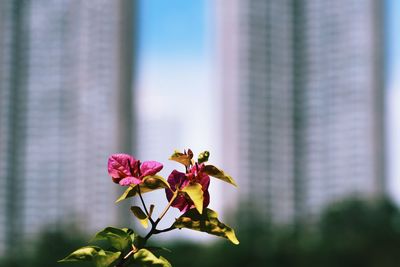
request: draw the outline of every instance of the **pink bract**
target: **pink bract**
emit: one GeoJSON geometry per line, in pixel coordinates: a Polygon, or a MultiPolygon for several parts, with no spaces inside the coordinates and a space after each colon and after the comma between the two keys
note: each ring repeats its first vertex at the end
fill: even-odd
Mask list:
{"type": "Polygon", "coordinates": [[[146,161],[142,163],[138,160],[136,160],[133,156],[126,154],[114,154],[109,157],[108,162],[108,172],[114,182],[124,186],[134,185],[142,183],[142,180],[145,176],[154,175],[160,171],[164,167],[161,163],[154,161],[146,161]]]}
{"type": "MultiPolygon", "coordinates": [[[[188,174],[183,173],[175,170],[169,175],[168,179],[171,189],[166,189],[166,196],[169,202],[171,200],[174,191],[182,189],[188,185],[192,182],[196,182],[201,184],[204,198],[203,203],[203,207],[205,208],[209,205],[210,197],[208,189],[210,181],[210,177],[206,174],[201,171],[204,166],[198,165],[200,166],[194,166],[190,169],[188,174]]],[[[179,209],[180,211],[185,212],[190,209],[195,207],[192,201],[184,195],[178,195],[176,199],[173,202],[171,206],[179,209]]]]}
{"type": "Polygon", "coordinates": [[[150,175],[154,175],[158,172],[163,168],[163,165],[161,163],[154,161],[146,161],[141,164],[140,169],[143,178],[144,177],[150,175]]]}

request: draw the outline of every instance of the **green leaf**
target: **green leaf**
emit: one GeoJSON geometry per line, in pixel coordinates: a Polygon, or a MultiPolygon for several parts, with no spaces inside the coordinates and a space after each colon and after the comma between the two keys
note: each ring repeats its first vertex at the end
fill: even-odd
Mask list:
{"type": "Polygon", "coordinates": [[[148,217],[145,213],[140,207],[136,206],[132,206],[131,209],[132,212],[142,225],[145,228],[149,227],[148,226],[148,217]]]}
{"type": "Polygon", "coordinates": [[[195,206],[195,207],[198,211],[201,214],[203,210],[203,193],[201,184],[197,183],[193,183],[191,184],[190,184],[181,190],[182,191],[188,194],[188,195],[193,202],[195,206]]]}
{"type": "Polygon", "coordinates": [[[206,165],[203,170],[205,173],[209,175],[214,177],[231,184],[237,187],[237,185],[231,176],[227,174],[222,170],[212,165],[206,165]]]}
{"type": "Polygon", "coordinates": [[[173,226],[180,229],[185,228],[194,230],[199,231],[229,239],[233,244],[239,244],[238,240],[233,229],[218,220],[218,214],[214,211],[210,209],[206,208],[203,213],[204,214],[199,214],[196,209],[192,209],[188,211],[176,220],[173,226]]]}
{"type": "Polygon", "coordinates": [[[141,264],[145,266],[155,266],[168,267],[172,267],[170,263],[166,259],[161,256],[159,258],[154,255],[153,253],[146,249],[143,248],[139,250],[134,254],[134,262],[140,263],[141,264]]]}
{"type": "Polygon", "coordinates": [[[122,228],[120,229],[127,233],[130,238],[130,243],[134,243],[135,239],[136,239],[137,235],[132,229],[128,228],[122,228]]]}
{"type": "Polygon", "coordinates": [[[151,204],[149,208],[149,217],[151,217],[153,213],[155,206],[154,204],[151,204]]]}
{"type": "Polygon", "coordinates": [[[105,251],[99,247],[93,246],[86,246],[88,247],[83,247],[75,251],[65,258],[57,262],[83,261],[92,261],[94,262],[96,267],[107,267],[111,265],[114,261],[118,259],[121,254],[121,252],[115,252],[105,251]]]}
{"type": "Polygon", "coordinates": [[[134,231],[132,229],[128,228],[121,228],[121,230],[125,232],[129,235],[134,234],[134,231]]]}
{"type": "Polygon", "coordinates": [[[104,251],[100,248],[95,246],[88,246],[76,250],[63,259],[58,261],[58,262],[77,261],[90,261],[92,260],[94,256],[96,256],[99,251],[104,251]]]}
{"type": "Polygon", "coordinates": [[[140,191],[142,194],[145,193],[159,189],[168,188],[169,188],[169,184],[167,182],[162,176],[156,175],[152,175],[148,176],[145,176],[143,179],[143,183],[139,185],[140,187],[140,191]]]}
{"type": "Polygon", "coordinates": [[[201,153],[200,153],[198,157],[198,163],[200,164],[208,161],[210,155],[209,151],[205,151],[201,153]]]}
{"type": "Polygon", "coordinates": [[[110,245],[116,249],[121,251],[130,246],[132,241],[131,240],[130,234],[129,234],[123,229],[116,228],[112,227],[108,227],[103,230],[97,233],[93,240],[92,241],[98,240],[102,240],[107,239],[110,244],[110,245]]]}
{"type": "Polygon", "coordinates": [[[102,251],[101,251],[96,255],[94,257],[94,262],[96,267],[107,267],[111,266],[111,264],[117,260],[121,254],[121,252],[102,251]]]}
{"type": "Polygon", "coordinates": [[[192,164],[192,160],[193,154],[191,150],[189,148],[188,153],[182,153],[177,150],[175,150],[173,154],[170,156],[169,160],[172,160],[180,163],[187,167],[192,164]]]}
{"type": "Polygon", "coordinates": [[[125,199],[135,196],[137,192],[137,185],[133,186],[131,186],[127,188],[123,194],[116,200],[116,204],[117,203],[125,199]]]}
{"type": "Polygon", "coordinates": [[[147,240],[142,237],[138,235],[136,235],[134,241],[134,246],[137,248],[142,248],[144,247],[147,240]]]}

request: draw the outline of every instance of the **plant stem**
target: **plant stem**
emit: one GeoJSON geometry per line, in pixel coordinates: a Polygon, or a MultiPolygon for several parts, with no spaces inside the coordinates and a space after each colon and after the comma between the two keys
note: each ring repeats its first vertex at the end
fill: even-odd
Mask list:
{"type": "Polygon", "coordinates": [[[173,225],[171,226],[170,227],[165,229],[159,230],[156,229],[155,233],[153,234],[157,234],[170,231],[176,229],[173,225]]]}
{"type": "MultiPolygon", "coordinates": [[[[174,192],[173,196],[164,210],[161,214],[156,221],[153,221],[148,211],[140,191],[140,187],[138,187],[138,193],[145,211],[145,212],[149,219],[152,225],[152,228],[144,238],[144,243],[142,244],[145,244],[150,237],[154,234],[157,234],[170,231],[176,229],[173,225],[168,228],[159,230],[157,229],[156,228],[158,224],[165,215],[174,201],[178,195],[179,191],[178,190],[174,192]]],[[[122,267],[131,255],[133,255],[137,249],[134,247],[131,251],[120,260],[115,267],[122,267]]]]}
{"type": "Polygon", "coordinates": [[[148,234],[144,237],[144,242],[148,242],[147,241],[153,234],[157,234],[162,232],[166,232],[174,229],[176,229],[172,226],[166,229],[160,230],[156,229],[156,228],[158,224],[165,215],[175,199],[178,195],[178,191],[175,191],[173,196],[164,210],[158,218],[154,223],[154,225],[152,222],[152,227],[148,234]]]}
{"type": "Polygon", "coordinates": [[[151,216],[147,208],[141,193],[140,189],[140,185],[138,185],[138,193],[142,204],[144,208],[145,212],[148,217],[148,218],[152,225],[154,225],[155,222],[154,221],[151,217],[151,216]]]}
{"type": "Polygon", "coordinates": [[[130,256],[132,255],[133,251],[133,250],[129,252],[125,257],[121,258],[117,264],[113,266],[116,267],[123,267],[123,266],[130,256]]]}
{"type": "Polygon", "coordinates": [[[158,223],[164,216],[172,204],[174,200],[175,200],[178,195],[178,191],[179,190],[175,191],[171,199],[168,204],[165,208],[164,210],[161,214],[156,221],[156,224],[158,224],[158,223]]]}

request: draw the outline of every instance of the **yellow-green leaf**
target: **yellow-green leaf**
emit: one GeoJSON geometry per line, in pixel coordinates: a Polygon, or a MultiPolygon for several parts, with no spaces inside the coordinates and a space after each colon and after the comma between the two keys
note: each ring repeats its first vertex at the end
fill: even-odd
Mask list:
{"type": "Polygon", "coordinates": [[[102,251],[101,251],[96,255],[94,257],[94,262],[96,267],[107,267],[111,266],[112,263],[118,259],[121,254],[121,252],[102,251]]]}
{"type": "Polygon", "coordinates": [[[121,228],[121,230],[122,230],[127,233],[127,234],[130,238],[130,243],[133,243],[136,237],[138,236],[132,229],[128,228],[121,228]]]}
{"type": "Polygon", "coordinates": [[[116,201],[116,203],[117,203],[125,199],[135,196],[137,191],[137,185],[132,186],[128,187],[125,191],[116,201]]]}
{"type": "Polygon", "coordinates": [[[134,254],[134,262],[140,264],[144,266],[153,266],[168,267],[172,267],[170,263],[164,257],[160,256],[159,258],[153,254],[153,253],[146,249],[143,248],[139,250],[134,254]]]}
{"type": "Polygon", "coordinates": [[[106,267],[110,266],[113,262],[117,260],[121,254],[121,252],[117,252],[105,251],[99,247],[95,246],[86,246],[88,247],[83,247],[75,251],[65,258],[59,261],[59,262],[82,261],[93,261],[96,267],[106,267]]]}
{"type": "Polygon", "coordinates": [[[237,186],[237,185],[231,176],[227,174],[222,170],[212,165],[206,165],[203,170],[205,173],[211,176],[219,179],[226,182],[231,184],[235,186],[237,186]]]}
{"type": "Polygon", "coordinates": [[[201,153],[200,153],[198,157],[198,163],[200,164],[208,161],[210,155],[209,151],[205,151],[201,153]]]}
{"type": "Polygon", "coordinates": [[[131,209],[132,212],[142,225],[145,228],[149,227],[148,226],[148,217],[140,207],[136,206],[132,206],[131,209]]]}
{"type": "Polygon", "coordinates": [[[103,251],[102,250],[100,247],[94,246],[87,246],[85,247],[79,248],[79,249],[73,252],[69,255],[63,259],[58,261],[59,262],[82,261],[91,261],[95,255],[97,255],[99,251],[103,251]]]}
{"type": "Polygon", "coordinates": [[[121,251],[128,247],[132,242],[130,236],[127,232],[122,229],[111,227],[106,227],[105,229],[97,233],[93,240],[93,241],[98,240],[107,239],[111,246],[121,251]]]}
{"type": "Polygon", "coordinates": [[[166,188],[170,187],[169,186],[168,182],[161,176],[157,175],[148,175],[150,176],[146,176],[141,180],[143,181],[141,184],[137,185],[132,185],[128,188],[126,190],[118,199],[116,202],[117,203],[125,199],[136,196],[138,193],[138,187],[140,187],[140,193],[142,194],[156,190],[166,188]]]}
{"type": "Polygon", "coordinates": [[[155,206],[154,204],[151,204],[149,208],[149,217],[151,217],[153,213],[155,206]]]}
{"type": "Polygon", "coordinates": [[[145,193],[155,190],[159,189],[168,188],[169,186],[168,182],[161,176],[157,175],[148,175],[150,176],[145,176],[143,179],[143,183],[140,184],[140,191],[142,194],[145,193]]]}
{"type": "Polygon", "coordinates": [[[238,240],[233,229],[218,220],[218,214],[214,211],[210,209],[206,208],[203,213],[204,214],[199,214],[196,209],[192,209],[188,211],[176,220],[173,226],[180,229],[185,228],[194,230],[208,233],[209,234],[226,238],[234,244],[239,244],[238,240]]]}
{"type": "Polygon", "coordinates": [[[192,163],[192,161],[193,153],[187,153],[187,154],[179,152],[178,150],[175,150],[173,154],[170,156],[169,160],[172,160],[180,163],[187,167],[192,163]]]}
{"type": "Polygon", "coordinates": [[[203,210],[203,200],[204,200],[202,188],[201,184],[197,183],[192,183],[194,184],[190,184],[181,190],[187,194],[193,202],[195,206],[195,207],[198,211],[201,214],[203,210]]]}

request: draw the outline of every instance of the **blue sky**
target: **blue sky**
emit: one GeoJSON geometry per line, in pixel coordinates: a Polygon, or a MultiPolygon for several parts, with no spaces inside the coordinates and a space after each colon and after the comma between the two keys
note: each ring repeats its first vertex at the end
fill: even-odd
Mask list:
{"type": "Polygon", "coordinates": [[[386,60],[386,101],[385,106],[386,110],[387,136],[387,161],[388,185],[388,190],[391,196],[400,204],[400,166],[399,162],[400,158],[400,0],[386,0],[385,15],[385,50],[386,60]]]}
{"type": "MultiPolygon", "coordinates": [[[[185,135],[180,138],[185,143],[190,142],[200,129],[194,129],[193,124],[189,128],[185,123],[197,119],[198,125],[209,124],[214,120],[217,110],[210,109],[208,114],[196,114],[196,110],[202,110],[195,105],[215,98],[211,77],[212,68],[211,37],[212,23],[207,10],[213,2],[208,0],[140,0],[138,5],[139,23],[138,54],[138,67],[139,75],[138,88],[140,92],[138,102],[143,119],[156,118],[162,116],[172,119],[180,118],[180,123],[186,130],[185,135]],[[191,105],[193,111],[183,113],[178,110],[176,114],[171,107],[178,107],[183,105],[191,105]],[[188,101],[192,99],[196,99],[196,102],[188,101]]],[[[384,20],[385,32],[385,68],[387,125],[388,141],[388,159],[389,189],[400,204],[400,166],[397,162],[400,158],[400,0],[385,0],[384,20]]],[[[201,136],[204,143],[219,142],[210,136],[201,136]]],[[[208,104],[212,107],[213,103],[208,104]]]]}
{"type": "Polygon", "coordinates": [[[148,56],[155,57],[203,57],[206,49],[206,34],[205,11],[206,5],[204,0],[141,0],[139,3],[139,57],[144,57],[148,56]]]}
{"type": "MultiPolygon", "coordinates": [[[[210,24],[211,26],[210,12],[208,0],[140,0],[138,8],[139,19],[138,50],[138,72],[136,84],[137,88],[137,103],[139,120],[142,121],[144,137],[150,129],[145,125],[150,125],[149,121],[164,120],[174,121],[176,127],[181,128],[179,142],[175,143],[165,136],[165,144],[170,143],[173,149],[189,145],[193,147],[213,144],[217,138],[212,138],[203,132],[201,126],[207,124],[213,128],[217,128],[217,110],[213,108],[218,100],[213,85],[211,74],[213,69],[212,63],[210,24]],[[204,103],[207,103],[207,109],[204,109],[204,103]]],[[[165,147],[167,155],[174,150],[165,147]]]]}
{"type": "MultiPolygon", "coordinates": [[[[220,139],[219,128],[219,99],[212,78],[213,71],[210,27],[212,23],[211,11],[208,0],[140,0],[138,8],[139,19],[138,58],[136,88],[135,96],[138,122],[138,157],[145,160],[150,159],[165,163],[162,175],[168,175],[168,171],[178,167],[172,162],[166,160],[175,148],[181,150],[189,147],[196,153],[206,150],[212,151],[214,164],[218,165],[220,152],[218,144],[220,139]],[[213,131],[205,130],[205,126],[213,131]]],[[[218,183],[214,183],[209,187],[213,198],[210,207],[221,211],[218,183]]],[[[165,228],[180,214],[174,208],[167,216],[165,228]]],[[[162,191],[152,195],[161,202],[166,201],[162,191]]],[[[193,236],[198,240],[199,235],[193,232],[193,236]]],[[[185,235],[189,234],[179,232],[174,235],[185,235]]]]}
{"type": "Polygon", "coordinates": [[[385,10],[386,12],[385,19],[386,41],[386,58],[387,82],[393,82],[397,75],[398,76],[400,72],[400,0],[386,0],[386,6],[385,10]]]}

